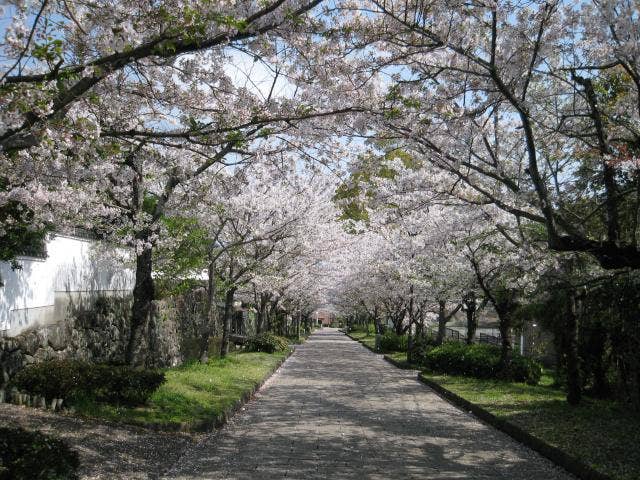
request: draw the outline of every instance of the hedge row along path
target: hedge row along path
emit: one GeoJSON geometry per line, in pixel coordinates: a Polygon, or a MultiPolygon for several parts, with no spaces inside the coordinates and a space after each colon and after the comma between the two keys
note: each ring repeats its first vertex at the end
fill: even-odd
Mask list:
{"type": "Polygon", "coordinates": [[[397,369],[335,329],[323,329],[309,338],[268,382],[252,401],[220,431],[207,437],[177,462],[164,478],[185,480],[224,479],[404,479],[506,479],[567,480],[573,477],[533,451],[449,404],[416,380],[414,372],[397,369]]]}

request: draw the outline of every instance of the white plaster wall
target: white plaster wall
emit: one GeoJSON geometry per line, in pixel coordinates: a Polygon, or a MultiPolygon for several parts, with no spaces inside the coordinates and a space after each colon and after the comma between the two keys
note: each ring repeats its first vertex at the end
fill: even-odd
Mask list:
{"type": "Polygon", "coordinates": [[[5,286],[0,288],[0,330],[10,330],[12,335],[16,333],[16,327],[22,330],[34,323],[44,323],[55,320],[54,309],[56,292],[89,292],[123,290],[131,290],[133,286],[133,272],[124,266],[121,260],[107,253],[94,241],[65,236],[55,235],[47,243],[48,258],[44,260],[24,256],[18,259],[23,268],[13,271],[8,263],[0,261],[0,274],[5,286]]]}

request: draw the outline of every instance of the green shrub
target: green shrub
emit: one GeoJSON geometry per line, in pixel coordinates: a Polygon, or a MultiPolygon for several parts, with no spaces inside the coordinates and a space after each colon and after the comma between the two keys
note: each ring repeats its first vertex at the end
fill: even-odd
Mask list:
{"type": "Polygon", "coordinates": [[[151,396],[165,381],[164,373],[154,370],[143,370],[124,365],[115,365],[99,364],[90,369],[92,392],[87,392],[93,394],[97,400],[112,403],[131,405],[140,405],[145,403],[151,396]]]}
{"type": "Polygon", "coordinates": [[[379,345],[382,352],[407,351],[408,345],[408,339],[407,335],[398,335],[392,331],[387,331],[381,336],[379,345]]]}
{"type": "Polygon", "coordinates": [[[273,353],[277,351],[283,351],[289,349],[289,344],[287,338],[281,337],[269,332],[266,332],[249,338],[246,345],[246,350],[251,351],[273,353]]]}
{"type": "Polygon", "coordinates": [[[0,480],[74,480],[79,478],[76,472],[79,466],[78,454],[72,450],[63,442],[50,436],[24,430],[20,428],[12,428],[0,427],[0,480]]]}
{"type": "Polygon", "coordinates": [[[152,394],[165,380],[164,373],[152,370],[143,370],[124,365],[97,364],[76,360],[54,360],[31,365],[19,372],[11,381],[11,386],[30,394],[43,396],[48,400],[55,398],[61,398],[72,402],[74,398],[90,397],[103,402],[133,405],[139,405],[145,403],[152,394]]]}
{"type": "Polygon", "coordinates": [[[53,360],[34,364],[28,366],[16,374],[11,381],[11,386],[16,388],[21,391],[27,392],[33,395],[39,395],[43,396],[48,400],[56,398],[70,399],[80,390],[87,377],[88,365],[84,362],[69,360],[53,360]]]}
{"type": "Polygon", "coordinates": [[[366,325],[358,324],[348,327],[348,331],[350,332],[365,333],[370,334],[372,335],[376,333],[375,325],[371,323],[367,323],[366,325]]]}
{"type": "Polygon", "coordinates": [[[517,382],[525,382],[532,385],[538,384],[542,375],[542,367],[540,363],[531,359],[518,354],[514,354],[508,367],[506,373],[507,378],[517,382]]]}
{"type": "Polygon", "coordinates": [[[352,325],[348,327],[348,331],[351,332],[355,332],[368,333],[368,329],[367,326],[363,325],[352,325]]]}
{"type": "Polygon", "coordinates": [[[481,344],[468,345],[456,342],[450,342],[430,350],[424,357],[424,364],[428,369],[438,372],[454,375],[463,375],[478,378],[498,378],[513,381],[537,384],[541,375],[541,368],[538,363],[513,352],[511,361],[507,369],[501,368],[500,359],[501,348],[493,345],[481,344]]]}
{"type": "Polygon", "coordinates": [[[421,335],[413,337],[413,343],[411,357],[411,361],[419,364],[423,363],[427,353],[437,346],[435,339],[432,335],[421,335]]]}

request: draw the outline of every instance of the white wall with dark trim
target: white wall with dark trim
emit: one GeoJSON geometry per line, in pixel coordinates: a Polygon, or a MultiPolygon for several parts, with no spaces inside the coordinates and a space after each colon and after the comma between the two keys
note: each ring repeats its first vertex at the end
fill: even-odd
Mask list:
{"type": "Polygon", "coordinates": [[[67,304],[84,293],[89,294],[104,292],[108,294],[126,293],[132,290],[134,279],[133,272],[121,259],[126,252],[106,249],[99,241],[55,234],[49,238],[46,246],[47,258],[19,257],[18,262],[23,268],[14,270],[8,262],[0,262],[0,277],[5,285],[0,288],[0,330],[6,335],[14,336],[24,330],[38,324],[46,324],[61,320],[65,313],[67,304]]]}

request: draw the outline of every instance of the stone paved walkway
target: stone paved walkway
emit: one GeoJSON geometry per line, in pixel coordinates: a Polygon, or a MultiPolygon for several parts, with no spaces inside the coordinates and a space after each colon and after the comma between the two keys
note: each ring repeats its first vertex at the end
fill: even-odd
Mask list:
{"type": "Polygon", "coordinates": [[[532,451],[449,404],[415,379],[415,372],[399,370],[336,330],[323,329],[301,346],[259,393],[224,429],[207,437],[180,459],[164,478],[188,480],[217,479],[373,479],[506,479],[567,480],[572,477],[532,451]]]}

